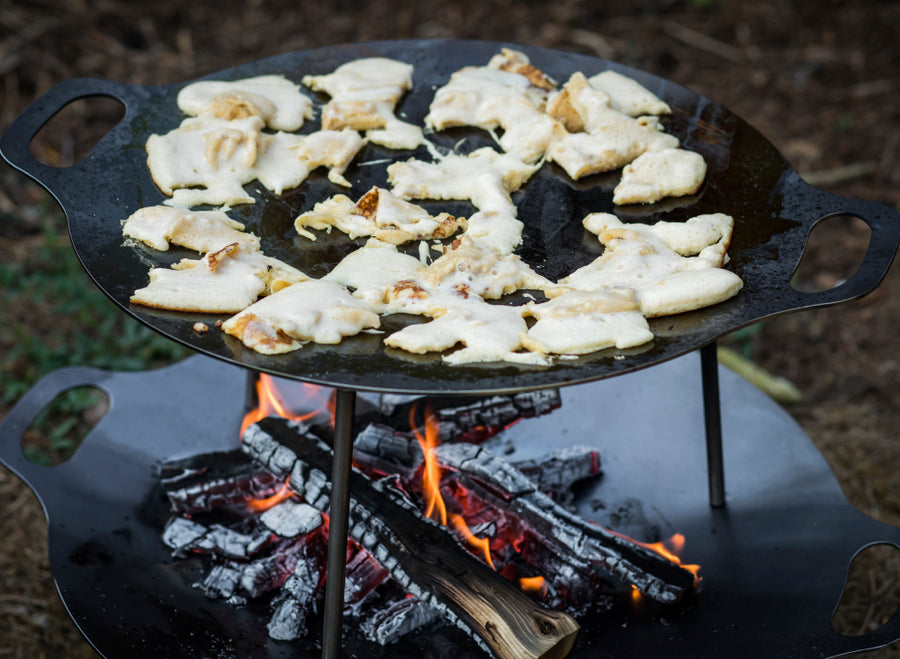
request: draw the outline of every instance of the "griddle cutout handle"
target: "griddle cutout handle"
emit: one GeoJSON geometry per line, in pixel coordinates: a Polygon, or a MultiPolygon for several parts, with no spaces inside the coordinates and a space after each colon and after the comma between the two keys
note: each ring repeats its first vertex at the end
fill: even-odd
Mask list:
{"type": "MultiPolygon", "coordinates": [[[[801,292],[788,283],[786,298],[789,305],[788,309],[799,308],[804,309],[832,305],[858,299],[873,291],[882,281],[890,268],[900,243],[900,213],[885,204],[836,195],[814,188],[797,177],[791,185],[805,187],[804,194],[807,199],[813,198],[814,202],[810,206],[828,210],[817,217],[811,217],[804,224],[807,239],[815,226],[821,222],[837,217],[854,217],[864,222],[870,227],[870,240],[864,257],[857,270],[849,279],[830,289],[818,292],[801,292]]],[[[795,267],[799,266],[802,254],[795,267]]]]}
{"type": "Polygon", "coordinates": [[[56,469],[63,467],[64,463],[55,467],[35,464],[27,459],[22,449],[22,440],[26,431],[39,414],[60,395],[71,389],[83,386],[91,386],[101,390],[113,399],[111,393],[104,384],[111,374],[102,370],[85,367],[67,367],[52,371],[43,377],[23,395],[0,423],[0,462],[14,473],[30,487],[40,499],[40,492],[50,486],[56,469]]]}
{"type": "Polygon", "coordinates": [[[37,99],[14,120],[0,138],[0,154],[8,163],[40,184],[56,197],[58,184],[71,177],[70,170],[78,164],[68,167],[56,167],[42,163],[35,158],[31,151],[31,143],[42,127],[64,108],[75,101],[92,96],[104,96],[112,98],[123,104],[127,110],[130,99],[135,98],[139,87],[100,79],[86,78],[76,78],[59,83],[37,99]]]}

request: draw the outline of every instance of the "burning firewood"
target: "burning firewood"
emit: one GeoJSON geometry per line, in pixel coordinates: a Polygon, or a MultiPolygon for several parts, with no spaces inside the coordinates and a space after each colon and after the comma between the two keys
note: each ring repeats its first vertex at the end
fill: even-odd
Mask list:
{"type": "MultiPolygon", "coordinates": [[[[407,479],[411,479],[424,462],[424,454],[414,432],[402,432],[384,424],[371,423],[359,433],[355,439],[353,457],[354,464],[370,474],[398,474],[407,479]]],[[[582,446],[573,446],[539,458],[511,463],[514,467],[524,474],[538,489],[560,503],[570,502],[574,495],[570,489],[578,482],[600,475],[600,455],[596,450],[582,446]]]]}
{"type": "Polygon", "coordinates": [[[592,565],[625,584],[632,584],[648,597],[665,604],[677,602],[693,590],[695,579],[694,574],[665,557],[627,538],[585,521],[564,509],[538,490],[535,484],[510,464],[481,447],[465,444],[443,444],[435,449],[436,459],[443,467],[454,471],[467,492],[487,504],[483,509],[501,511],[503,523],[520,527],[517,535],[543,547],[545,553],[554,556],[561,566],[581,573],[590,572],[592,565]]]}
{"type": "MultiPolygon", "coordinates": [[[[439,619],[467,630],[474,641],[498,657],[563,656],[574,642],[578,624],[567,615],[544,606],[573,611],[635,588],[662,603],[678,602],[693,590],[694,576],[676,563],[630,540],[582,520],[561,507],[573,499],[573,484],[601,475],[599,453],[587,447],[574,447],[532,460],[509,462],[472,443],[440,442],[445,433],[457,433],[473,442],[483,439],[484,430],[531,414],[544,413],[553,408],[553,395],[512,403],[515,397],[500,396],[443,407],[436,413],[429,398],[424,419],[417,419],[415,401],[408,397],[388,405],[391,418],[405,417],[398,430],[369,409],[356,422],[374,420],[355,435],[350,501],[351,522],[343,601],[348,615],[356,618],[358,632],[371,641],[386,644],[439,619]],[[431,520],[434,496],[445,499],[445,527],[431,520]],[[439,423],[441,409],[464,416],[460,424],[439,423]],[[431,477],[432,493],[422,484],[431,477]]],[[[241,449],[174,461],[159,468],[162,487],[177,517],[169,521],[163,537],[176,556],[203,554],[209,571],[197,585],[208,596],[239,604],[275,591],[268,631],[272,639],[289,640],[305,634],[322,596],[328,540],[326,519],[331,496],[330,425],[310,425],[297,414],[290,420],[273,417],[247,421],[241,449]]]]}
{"type": "MultiPolygon", "coordinates": [[[[463,549],[446,529],[422,516],[409,500],[382,481],[380,486],[355,470],[351,475],[351,537],[375,556],[401,587],[438,610],[450,622],[470,631],[474,640],[500,658],[565,656],[573,646],[578,624],[566,614],[545,609],[522,593],[518,588],[463,549]]],[[[250,427],[244,435],[244,449],[279,475],[289,475],[292,489],[305,498],[322,499],[328,490],[327,475],[331,468],[331,452],[326,444],[300,426],[281,419],[267,418],[250,427]]]]}

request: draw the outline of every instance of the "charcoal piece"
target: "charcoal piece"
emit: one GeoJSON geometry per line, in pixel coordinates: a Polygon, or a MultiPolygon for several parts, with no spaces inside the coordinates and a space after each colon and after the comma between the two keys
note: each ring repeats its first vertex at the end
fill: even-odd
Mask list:
{"type": "Polygon", "coordinates": [[[179,550],[189,547],[194,543],[200,540],[207,532],[207,528],[182,517],[173,517],[168,522],[163,530],[162,539],[163,543],[175,550],[179,550]]]}
{"type": "Polygon", "coordinates": [[[240,581],[241,588],[251,599],[281,587],[294,571],[299,559],[298,554],[289,547],[284,550],[263,558],[255,560],[244,567],[241,572],[240,581]]]}
{"type": "Polygon", "coordinates": [[[259,521],[272,532],[283,538],[292,538],[309,533],[320,527],[323,522],[322,512],[309,504],[295,501],[288,499],[263,512],[259,517],[259,521]]]}
{"type": "Polygon", "coordinates": [[[323,582],[323,565],[310,556],[305,546],[301,551],[294,570],[283,585],[283,591],[297,601],[309,607],[311,611],[315,611],[316,595],[323,582]]]}
{"type": "Polygon", "coordinates": [[[281,595],[275,604],[275,610],[267,625],[267,630],[270,637],[276,640],[293,640],[306,635],[308,631],[308,618],[316,613],[317,597],[323,583],[324,566],[310,553],[307,545],[302,545],[296,552],[297,561],[294,570],[282,586],[281,595]]]}
{"type": "Polygon", "coordinates": [[[305,636],[308,630],[307,625],[307,613],[303,605],[292,597],[286,597],[279,601],[272,616],[267,624],[268,635],[274,640],[289,641],[305,636]]]}
{"type": "Polygon", "coordinates": [[[236,504],[251,498],[263,498],[274,494],[282,484],[277,477],[239,449],[231,451],[215,452],[196,455],[186,459],[167,462],[158,467],[160,483],[169,501],[171,510],[177,513],[194,513],[210,511],[218,507],[236,504]]]}
{"type": "Polygon", "coordinates": [[[344,591],[344,601],[347,605],[359,603],[376,588],[382,583],[389,578],[389,572],[375,560],[371,553],[362,548],[347,562],[344,591]]]}
{"type": "Polygon", "coordinates": [[[492,520],[473,525],[470,528],[470,532],[477,537],[483,537],[492,538],[496,536],[498,531],[496,521],[492,520]]]}
{"type": "Polygon", "coordinates": [[[405,597],[377,610],[361,623],[361,630],[365,638],[384,646],[397,641],[405,635],[418,630],[438,620],[439,614],[435,608],[415,597],[405,597]]]}
{"type": "Polygon", "coordinates": [[[241,578],[241,568],[227,564],[218,564],[213,567],[200,583],[195,585],[207,596],[212,599],[221,598],[228,599],[234,595],[241,578]]]}
{"type": "Polygon", "coordinates": [[[250,533],[243,533],[218,524],[206,526],[181,517],[173,517],[167,524],[163,532],[162,541],[176,553],[193,552],[217,554],[232,558],[247,558],[259,550],[270,541],[270,533],[266,530],[257,530],[250,533]]]}

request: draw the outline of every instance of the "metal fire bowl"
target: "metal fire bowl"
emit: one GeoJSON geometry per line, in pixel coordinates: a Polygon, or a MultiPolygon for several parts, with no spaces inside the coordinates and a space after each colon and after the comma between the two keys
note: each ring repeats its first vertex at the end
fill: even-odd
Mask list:
{"type": "MultiPolygon", "coordinates": [[[[50,190],[65,211],[75,251],[95,283],[124,310],[157,331],[204,354],[270,374],[343,388],[379,391],[484,393],[521,390],[591,381],[653,365],[697,349],[744,325],[785,312],[847,301],[866,294],[879,284],[891,262],[900,236],[900,216],[887,206],[830,195],[805,183],[768,141],[733,113],[690,90],[644,72],[592,57],[540,48],[481,41],[430,40],[377,42],[289,53],[216,73],[207,77],[224,80],[277,73],[299,83],[303,75],[326,73],[343,63],[360,57],[385,56],[413,63],[415,87],[399,105],[399,116],[421,124],[436,87],[445,84],[452,72],[466,65],[483,65],[504,46],[523,50],[538,67],[562,83],[576,70],[591,75],[609,68],[634,78],[668,102],[674,111],[663,123],[687,148],[703,154],[709,166],[707,182],[697,195],[650,205],[614,208],[611,199],[618,172],[572,182],[558,166],[546,165],[513,197],[525,226],[521,257],[551,280],[561,277],[600,254],[597,239],[583,230],[580,220],[591,211],[613,211],[628,222],[680,221],[701,213],[724,212],[736,217],[728,267],[741,276],[746,287],[736,298],[706,310],[651,320],[654,342],[630,351],[607,350],[545,367],[487,364],[446,367],[438,355],[415,356],[384,348],[381,335],[360,335],[335,346],[310,345],[287,355],[267,356],[255,353],[218,330],[200,336],[191,329],[196,320],[212,325],[222,317],[161,312],[129,304],[130,294],[146,284],[149,267],[196,255],[180,249],[165,253],[124,246],[120,222],[141,207],[161,203],[165,198],[153,183],[145,162],[145,142],[151,134],[169,132],[183,120],[175,99],[185,82],[163,86],[138,86],[80,78],[60,84],[29,106],[0,139],[0,152],[8,162],[50,190]],[[863,265],[849,281],[825,293],[800,293],[789,284],[813,225],[832,215],[849,215],[863,219],[873,232],[863,265]],[[64,169],[42,165],[30,154],[30,142],[43,125],[64,106],[80,98],[97,95],[115,98],[125,106],[125,118],[105,136],[85,161],[64,169]]],[[[336,233],[310,242],[296,235],[291,222],[300,213],[339,190],[319,174],[278,198],[255,183],[247,187],[258,203],[236,207],[232,214],[261,238],[263,251],[320,278],[357,244],[336,233]]],[[[375,184],[387,186],[384,158],[430,157],[426,151],[396,152],[368,144],[347,173],[353,190],[341,190],[355,199],[375,184]]],[[[450,149],[461,142],[466,150],[493,143],[485,131],[455,129],[429,136],[441,148],[450,149]]],[[[468,202],[424,203],[428,208],[467,216],[473,211],[468,202]]],[[[385,319],[384,328],[390,332],[411,321],[396,315],[385,319]]],[[[315,130],[319,120],[307,122],[304,132],[315,130]]]]}
{"type": "MultiPolygon", "coordinates": [[[[491,442],[515,446],[514,459],[533,457],[580,442],[600,449],[605,476],[579,498],[581,516],[638,536],[657,532],[665,539],[678,531],[686,536],[685,561],[702,564],[702,587],[695,601],[665,619],[624,606],[578,616],[582,629],[572,657],[595,659],[654,656],[703,658],[824,657],[880,646],[900,638],[900,613],[879,630],[861,638],[837,634],[830,623],[851,559],[858,550],[875,542],[899,543],[900,530],[867,518],[847,502],[822,456],[790,417],[762,393],[726,369],[720,369],[728,504],[719,510],[709,508],[704,474],[705,450],[699,359],[695,353],[642,372],[562,389],[562,408],[548,415],[519,422],[491,442]],[[605,508],[590,505],[599,499],[605,508]]],[[[50,373],[21,400],[0,425],[0,462],[17,474],[38,496],[48,517],[50,565],[59,593],[75,623],[101,656],[157,659],[161,657],[279,658],[320,656],[321,619],[313,620],[311,637],[290,643],[269,640],[265,626],[271,614],[266,601],[239,608],[205,597],[191,585],[200,577],[200,560],[174,560],[160,538],[169,513],[153,470],[162,461],[236,447],[246,379],[242,369],[197,355],[170,368],[145,373],[112,373],[73,367],[50,373]],[[111,397],[111,408],[70,460],[56,467],[39,467],[24,459],[19,442],[29,423],[58,393],[81,384],[99,387],[111,397]]],[[[484,657],[472,641],[450,626],[421,633],[386,648],[366,643],[345,626],[344,656],[373,658],[484,657]]]]}

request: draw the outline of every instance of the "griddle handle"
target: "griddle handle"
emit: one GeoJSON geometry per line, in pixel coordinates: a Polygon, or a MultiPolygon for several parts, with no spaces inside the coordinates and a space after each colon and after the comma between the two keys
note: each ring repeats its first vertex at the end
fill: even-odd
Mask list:
{"type": "Polygon", "coordinates": [[[52,480],[56,467],[50,467],[33,463],[26,458],[22,449],[22,440],[25,433],[36,417],[61,394],[71,389],[83,386],[90,386],[98,388],[111,397],[110,391],[103,384],[111,374],[102,370],[85,367],[68,367],[51,371],[31,387],[0,422],[0,462],[14,473],[30,487],[40,499],[40,493],[52,480]]]}
{"type": "Polygon", "coordinates": [[[807,240],[811,231],[820,222],[839,217],[851,217],[860,219],[868,225],[871,233],[866,253],[858,269],[850,278],[833,288],[818,292],[800,292],[787,283],[785,296],[786,310],[827,306],[849,301],[862,297],[873,291],[881,282],[890,268],[900,243],[900,213],[885,204],[836,195],[817,189],[804,182],[798,175],[791,185],[808,188],[803,192],[808,196],[810,188],[819,198],[815,206],[829,211],[820,216],[809,218],[804,223],[807,240]]]}
{"type": "Polygon", "coordinates": [[[56,197],[55,187],[57,183],[70,176],[68,167],[55,167],[42,163],[35,158],[31,151],[31,143],[43,126],[66,106],[75,101],[92,96],[104,96],[119,100],[127,108],[129,103],[139,92],[139,87],[100,79],[86,78],[78,78],[65,81],[55,86],[37,99],[11,123],[0,139],[0,155],[11,165],[43,186],[56,197]]]}

